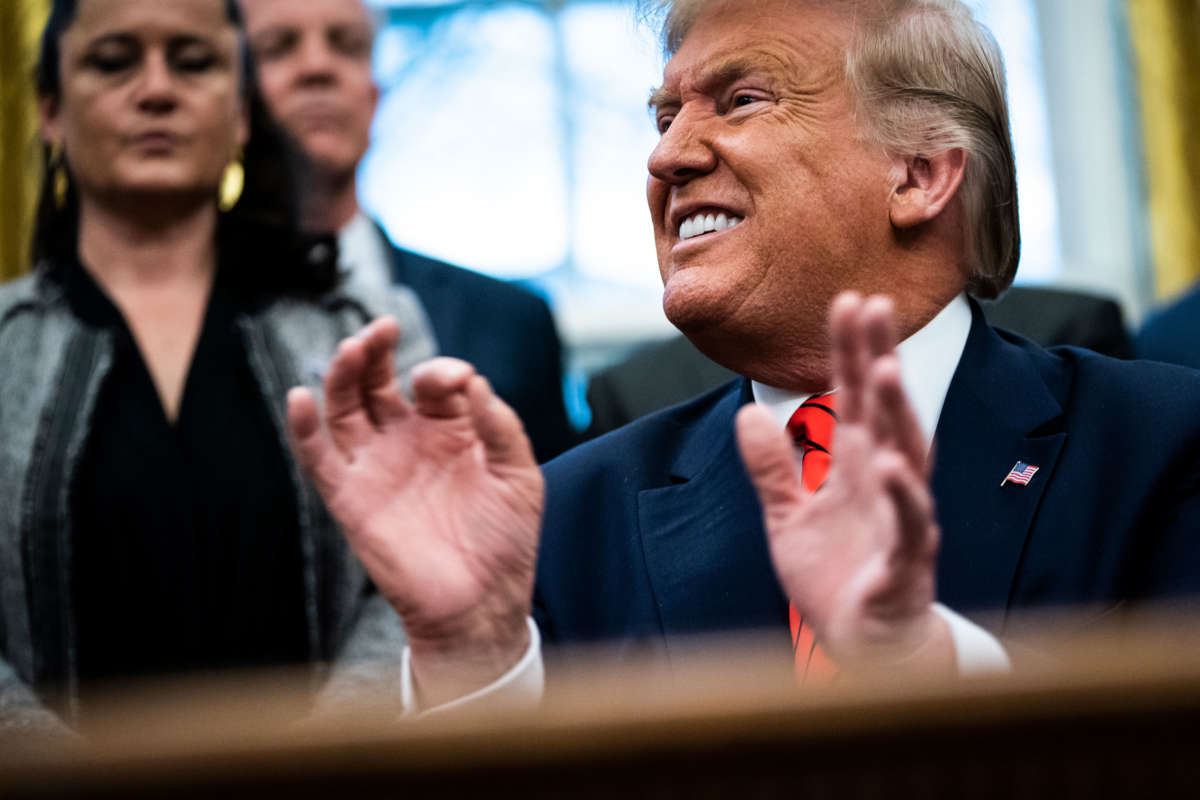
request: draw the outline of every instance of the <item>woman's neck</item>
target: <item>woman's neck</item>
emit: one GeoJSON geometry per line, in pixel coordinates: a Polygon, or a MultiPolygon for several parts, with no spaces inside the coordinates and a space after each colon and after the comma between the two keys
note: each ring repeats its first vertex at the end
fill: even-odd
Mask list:
{"type": "Polygon", "coordinates": [[[171,209],[171,213],[130,213],[128,209],[114,209],[100,203],[81,198],[78,246],[81,261],[101,285],[115,294],[124,288],[176,285],[197,282],[208,284],[216,271],[216,240],[217,210],[211,203],[171,209]]]}

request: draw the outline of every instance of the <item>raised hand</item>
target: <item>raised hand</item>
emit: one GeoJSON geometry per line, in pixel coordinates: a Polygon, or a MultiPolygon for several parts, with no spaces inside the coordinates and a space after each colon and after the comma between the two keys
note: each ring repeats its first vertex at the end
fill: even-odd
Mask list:
{"type": "Polygon", "coordinates": [[[948,626],[933,610],[936,559],[939,537],[928,480],[928,461],[924,436],[901,385],[891,302],[885,298],[844,293],[835,300],[830,313],[835,387],[838,393],[838,418],[830,470],[821,490],[811,494],[802,487],[794,446],[765,409],[749,405],[738,414],[737,429],[740,450],[761,500],[772,559],[786,594],[815,632],[827,654],[846,672],[908,667],[915,671],[953,670],[955,659],[948,626]]]}
{"type": "Polygon", "coordinates": [[[397,387],[392,355],[399,333],[395,321],[385,317],[341,344],[324,381],[324,426],[313,395],[307,389],[295,388],[288,395],[288,422],[294,450],[378,588],[402,617],[410,640],[413,675],[425,705],[435,705],[490,683],[519,660],[529,643],[525,619],[530,611],[536,549],[543,501],[543,480],[519,420],[468,363],[443,357],[426,363],[413,370],[411,404],[397,387]]]}

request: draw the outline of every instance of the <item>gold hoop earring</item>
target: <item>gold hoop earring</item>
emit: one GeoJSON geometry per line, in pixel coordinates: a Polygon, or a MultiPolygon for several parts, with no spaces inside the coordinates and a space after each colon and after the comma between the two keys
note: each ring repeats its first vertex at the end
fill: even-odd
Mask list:
{"type": "Polygon", "coordinates": [[[51,184],[55,208],[60,211],[66,206],[69,184],[69,177],[65,167],[65,158],[63,145],[59,141],[51,145],[48,166],[51,172],[51,184]]]}
{"type": "Polygon", "coordinates": [[[240,150],[238,155],[228,164],[223,172],[219,188],[218,199],[219,209],[224,212],[232,210],[239,200],[244,188],[245,174],[240,150]]]}

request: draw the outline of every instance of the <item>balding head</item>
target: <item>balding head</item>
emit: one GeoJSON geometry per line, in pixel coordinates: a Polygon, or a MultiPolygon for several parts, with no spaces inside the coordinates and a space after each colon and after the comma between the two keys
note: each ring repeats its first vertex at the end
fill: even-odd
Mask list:
{"type": "Polygon", "coordinates": [[[355,170],[368,145],[370,127],[379,94],[371,76],[371,54],[374,32],[373,20],[362,0],[241,0],[261,90],[272,114],[308,155],[322,189],[335,186],[337,194],[353,199],[355,170]]]}

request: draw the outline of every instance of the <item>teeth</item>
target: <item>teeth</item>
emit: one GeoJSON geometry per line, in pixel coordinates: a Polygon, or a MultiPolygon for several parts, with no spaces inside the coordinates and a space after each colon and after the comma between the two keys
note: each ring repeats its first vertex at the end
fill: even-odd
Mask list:
{"type": "Polygon", "coordinates": [[[721,212],[716,214],[708,213],[698,213],[682,222],[679,229],[679,240],[686,240],[710,232],[718,232],[735,226],[742,222],[742,218],[721,212]]]}

